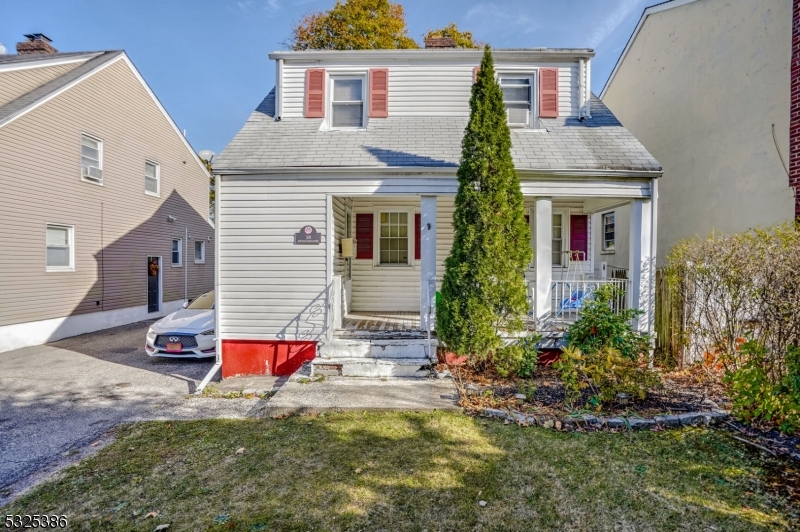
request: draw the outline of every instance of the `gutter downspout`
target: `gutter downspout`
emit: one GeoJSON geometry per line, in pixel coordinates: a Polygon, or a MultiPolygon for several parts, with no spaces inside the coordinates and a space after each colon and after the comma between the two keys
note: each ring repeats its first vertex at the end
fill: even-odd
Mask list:
{"type": "Polygon", "coordinates": [[[581,57],[579,60],[579,112],[578,114],[579,118],[583,118],[585,115],[586,98],[585,75],[585,65],[586,63],[585,58],[581,57]]]}
{"type": "Polygon", "coordinates": [[[183,255],[184,281],[184,301],[188,303],[188,226],[185,226],[184,252],[183,255]]]}
{"type": "Polygon", "coordinates": [[[591,58],[587,58],[585,61],[585,104],[585,118],[591,118],[591,58]]]}
{"type": "Polygon", "coordinates": [[[283,99],[282,101],[283,91],[283,73],[284,59],[278,59],[276,63],[276,77],[275,120],[279,122],[282,118],[283,99]]]}

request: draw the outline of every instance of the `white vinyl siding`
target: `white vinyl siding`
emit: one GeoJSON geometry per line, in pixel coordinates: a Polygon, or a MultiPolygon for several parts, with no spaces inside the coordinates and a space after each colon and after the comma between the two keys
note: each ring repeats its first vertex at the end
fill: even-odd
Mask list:
{"type": "Polygon", "coordinates": [[[145,164],[145,193],[149,195],[158,196],[160,195],[160,165],[154,162],[146,161],[145,164]]]}
{"type": "Polygon", "coordinates": [[[70,226],[53,224],[47,224],[46,229],[46,271],[53,272],[74,271],[74,227],[70,226]]]}
{"type": "MultiPolygon", "coordinates": [[[[283,71],[283,105],[282,118],[304,118],[305,74],[307,68],[325,68],[328,75],[334,77],[338,72],[344,75],[355,70],[363,71],[372,68],[388,68],[388,92],[389,117],[452,116],[468,117],[473,74],[477,62],[458,61],[444,62],[427,61],[413,64],[369,63],[362,61],[327,63],[293,61],[285,60],[283,71]]],[[[579,67],[577,62],[541,63],[496,63],[496,68],[503,74],[517,71],[524,73],[534,71],[540,67],[555,67],[559,69],[559,117],[578,116],[580,106],[579,97],[579,67]]]]}

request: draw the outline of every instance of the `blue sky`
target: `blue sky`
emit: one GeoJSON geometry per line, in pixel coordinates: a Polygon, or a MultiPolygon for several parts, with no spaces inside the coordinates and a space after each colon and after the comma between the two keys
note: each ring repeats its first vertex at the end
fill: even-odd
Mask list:
{"type": "MultiPolygon", "coordinates": [[[[283,48],[282,42],[288,37],[292,26],[305,12],[327,10],[335,0],[44,0],[26,1],[0,0],[0,40],[11,53],[25,33],[43,33],[53,39],[53,45],[62,52],[113,49],[124,49],[197,151],[208,148],[219,154],[274,83],[274,64],[266,57],[269,52],[283,48]]],[[[409,35],[419,41],[426,30],[456,22],[462,30],[471,30],[476,38],[498,48],[515,47],[591,47],[597,51],[592,66],[592,90],[598,95],[645,7],[661,0],[399,0],[405,10],[409,35]]]]}

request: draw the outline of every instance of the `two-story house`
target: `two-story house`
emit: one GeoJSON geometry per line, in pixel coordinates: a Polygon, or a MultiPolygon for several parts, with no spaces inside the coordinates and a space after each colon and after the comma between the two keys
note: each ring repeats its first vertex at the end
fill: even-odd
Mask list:
{"type": "MultiPolygon", "coordinates": [[[[463,132],[469,117],[468,102],[483,50],[429,48],[418,50],[323,51],[280,51],[269,55],[275,63],[277,83],[216,161],[218,205],[218,339],[224,377],[248,373],[285,374],[315,356],[314,370],[345,375],[420,375],[435,356],[435,299],[453,239],[452,221],[463,132]]],[[[526,203],[535,258],[529,270],[531,328],[557,330],[576,315],[582,301],[602,282],[616,282],[628,290],[628,304],[648,311],[637,325],[645,331],[652,327],[653,258],[659,164],[590,91],[592,49],[530,49],[493,51],[498,80],[503,91],[512,138],[512,153],[526,203]],[[620,233],[629,244],[624,267],[611,276],[604,267],[620,233]],[[615,205],[628,205],[630,225],[622,226],[598,214],[615,205]]]]}
{"type": "Polygon", "coordinates": [[[209,222],[209,173],[124,51],[58,53],[44,34],[33,34],[17,46],[18,54],[0,55],[0,179],[4,184],[0,254],[0,352],[159,316],[179,309],[184,301],[214,287],[214,228],[209,222]]]}
{"type": "MultiPolygon", "coordinates": [[[[683,238],[705,237],[714,231],[730,233],[785,222],[800,216],[800,122],[800,4],[791,0],[671,0],[646,8],[600,95],[603,101],[664,165],[664,186],[660,188],[662,220],[659,229],[660,267],[672,246],[683,238]]],[[[617,209],[617,216],[627,216],[627,209],[617,209]]]]}

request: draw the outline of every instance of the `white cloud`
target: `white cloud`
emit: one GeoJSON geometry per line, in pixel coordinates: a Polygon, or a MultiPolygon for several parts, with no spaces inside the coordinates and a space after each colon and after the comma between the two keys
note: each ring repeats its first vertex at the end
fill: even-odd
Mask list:
{"type": "Polygon", "coordinates": [[[616,8],[608,12],[604,18],[598,17],[594,23],[594,28],[588,39],[588,46],[592,48],[596,48],[602,44],[633,11],[638,5],[640,0],[622,0],[618,3],[616,8]]]}
{"type": "Polygon", "coordinates": [[[239,0],[235,2],[236,9],[243,13],[252,13],[256,10],[263,10],[270,16],[275,14],[281,9],[280,0],[262,0],[258,1],[254,0],[239,0]]]}
{"type": "Polygon", "coordinates": [[[465,18],[475,24],[477,23],[477,28],[483,33],[491,33],[495,31],[509,32],[517,34],[529,34],[539,28],[539,24],[530,16],[521,10],[514,10],[510,9],[506,6],[501,7],[492,3],[481,3],[474,6],[467,11],[465,18]]]}

